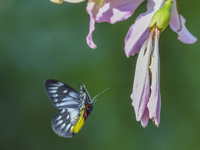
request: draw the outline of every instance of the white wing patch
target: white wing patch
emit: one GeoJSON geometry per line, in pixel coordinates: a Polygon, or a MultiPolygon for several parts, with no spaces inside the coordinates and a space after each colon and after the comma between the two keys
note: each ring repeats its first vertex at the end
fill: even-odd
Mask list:
{"type": "Polygon", "coordinates": [[[58,105],[60,106],[73,105],[78,105],[79,103],[75,101],[65,101],[67,102],[63,102],[58,105]]]}
{"type": "Polygon", "coordinates": [[[67,93],[67,90],[64,90],[63,93],[67,93]]]}
{"type": "Polygon", "coordinates": [[[54,87],[49,87],[50,91],[52,89],[53,90],[57,90],[59,87],[54,86],[56,87],[52,86],[54,87]]]}
{"type": "Polygon", "coordinates": [[[59,82],[50,84],[51,85],[55,87],[55,86],[59,87],[65,85],[63,83],[59,82]]]}
{"type": "Polygon", "coordinates": [[[76,98],[78,98],[78,95],[76,93],[72,92],[71,93],[70,91],[69,96],[76,98]]]}
{"type": "Polygon", "coordinates": [[[67,98],[63,98],[62,101],[67,101],[74,100],[70,97],[65,97],[67,98]]]}

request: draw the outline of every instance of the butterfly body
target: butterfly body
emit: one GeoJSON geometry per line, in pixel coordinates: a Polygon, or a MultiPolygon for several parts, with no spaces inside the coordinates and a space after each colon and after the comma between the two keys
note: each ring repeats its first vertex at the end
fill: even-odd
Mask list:
{"type": "Polygon", "coordinates": [[[95,98],[91,100],[90,96],[87,91],[84,85],[80,85],[80,93],[75,90],[69,86],[59,81],[51,79],[45,81],[45,90],[50,99],[54,106],[58,108],[59,110],[54,117],[51,122],[53,130],[55,133],[62,137],[70,138],[79,132],[84,124],[86,120],[91,113],[93,109],[94,105],[93,103],[95,98]]]}
{"type": "Polygon", "coordinates": [[[88,117],[92,111],[94,106],[93,107],[93,103],[90,103],[85,106],[83,108],[80,112],[80,116],[78,117],[76,122],[74,126],[71,128],[71,132],[75,134],[78,133],[84,124],[85,121],[88,117]]]}

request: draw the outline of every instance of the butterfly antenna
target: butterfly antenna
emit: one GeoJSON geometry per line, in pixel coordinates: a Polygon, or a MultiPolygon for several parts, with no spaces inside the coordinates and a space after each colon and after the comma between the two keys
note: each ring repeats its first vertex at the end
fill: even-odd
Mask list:
{"type": "Polygon", "coordinates": [[[89,97],[89,99],[91,99],[90,95],[85,86],[84,84],[83,86],[85,90],[86,90],[87,94],[89,97]]]}
{"type": "MultiPolygon", "coordinates": [[[[108,88],[106,89],[95,96],[92,100],[93,101],[101,94],[108,90],[110,88],[108,88]]],[[[96,101],[95,100],[95,102],[96,102],[96,101]]]]}

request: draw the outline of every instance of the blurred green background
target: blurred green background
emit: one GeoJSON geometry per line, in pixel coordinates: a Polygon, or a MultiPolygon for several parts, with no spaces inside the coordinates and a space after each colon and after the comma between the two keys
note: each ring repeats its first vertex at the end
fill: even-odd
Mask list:
{"type": "MultiPolygon", "coordinates": [[[[195,150],[199,149],[200,125],[199,117],[200,113],[200,57],[199,42],[189,45],[182,43],[177,39],[177,35],[168,27],[161,36],[160,43],[161,75],[161,87],[162,101],[161,122],[158,129],[150,120],[147,127],[143,128],[140,123],[136,121],[134,112],[131,102],[130,95],[132,91],[132,86],[137,55],[133,57],[127,58],[124,52],[124,39],[129,28],[139,14],[146,11],[146,3],[143,3],[132,17],[125,21],[111,25],[107,23],[96,24],[96,29],[93,35],[94,40],[98,47],[94,50],[88,47],[85,39],[88,32],[89,16],[86,12],[85,8],[87,3],[75,4],[63,3],[63,5],[56,5],[47,0],[0,0],[0,7],[0,84],[0,150],[14,149],[16,150],[26,149],[30,150],[41,149],[56,150],[54,149],[93,150],[108,150],[112,149],[119,150],[123,149],[130,150],[136,149],[163,150],[195,150]],[[92,97],[108,87],[111,89],[100,96],[95,104],[93,113],[88,119],[82,129],[77,135],[70,139],[61,138],[52,131],[50,122],[52,118],[57,111],[52,105],[44,91],[43,84],[45,80],[50,78],[57,79],[68,84],[78,90],[78,83],[85,84],[92,97]]],[[[194,0],[192,1],[179,1],[179,5],[181,13],[187,20],[186,25],[190,32],[199,39],[200,32],[199,9],[200,1],[194,0]]]]}

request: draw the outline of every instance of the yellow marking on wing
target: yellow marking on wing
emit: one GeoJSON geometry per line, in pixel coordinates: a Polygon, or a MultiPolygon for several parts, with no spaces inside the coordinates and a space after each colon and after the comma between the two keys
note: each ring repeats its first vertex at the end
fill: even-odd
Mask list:
{"type": "Polygon", "coordinates": [[[84,124],[85,120],[83,116],[84,114],[85,105],[84,107],[80,113],[80,115],[77,119],[76,124],[71,128],[71,132],[75,134],[77,134],[81,129],[84,124]]]}

